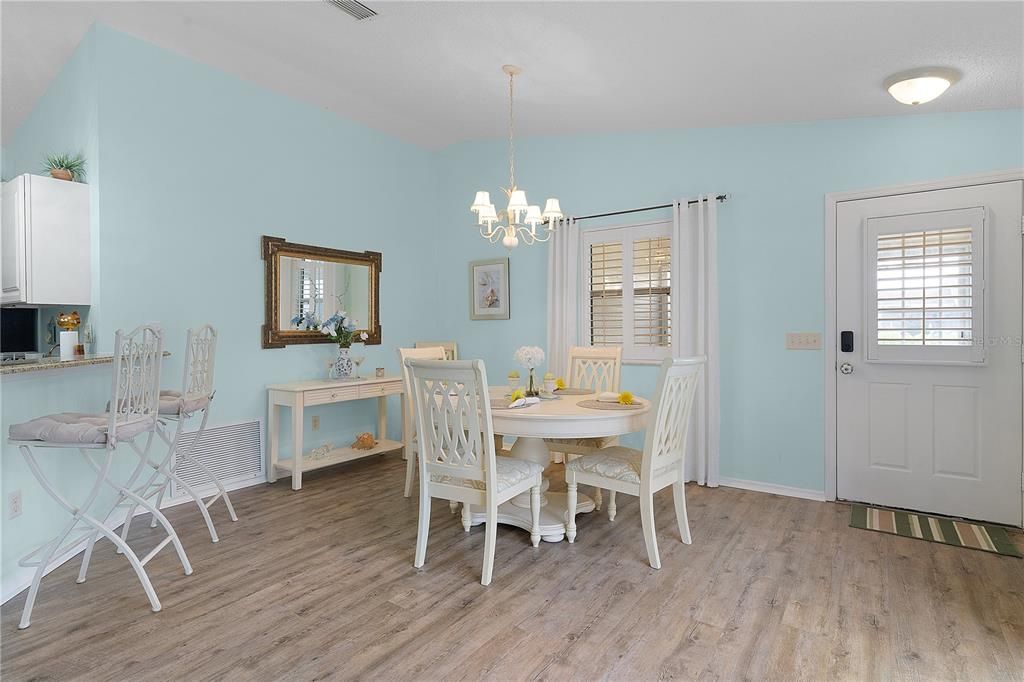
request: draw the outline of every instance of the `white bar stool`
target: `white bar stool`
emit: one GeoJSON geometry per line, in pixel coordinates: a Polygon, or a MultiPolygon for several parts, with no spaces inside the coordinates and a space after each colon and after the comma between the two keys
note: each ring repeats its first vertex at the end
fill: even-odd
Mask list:
{"type": "MultiPolygon", "coordinates": [[[[172,480],[192,498],[204,519],[213,543],[220,541],[208,509],[218,500],[223,498],[232,523],[238,520],[226,490],[214,473],[201,461],[193,456],[207,425],[210,405],[214,396],[213,382],[217,335],[215,328],[208,324],[197,330],[187,329],[182,391],[161,390],[159,402],[159,417],[156,429],[157,434],[169,447],[162,462],[147,459],[147,463],[153,470],[148,480],[135,491],[146,500],[156,498],[155,506],[159,509],[172,480]],[[188,484],[177,475],[176,470],[182,459],[198,468],[217,489],[217,493],[207,501],[188,484]],[[180,445],[184,423],[201,412],[200,424],[187,448],[180,445]],[[167,422],[176,423],[172,434],[167,422]]],[[[121,538],[126,539],[135,509],[122,528],[121,538]]],[[[155,527],[157,520],[154,516],[150,526],[155,527]]]]}
{"type": "Polygon", "coordinates": [[[160,550],[172,542],[186,575],[192,574],[192,568],[175,531],[165,516],[148,501],[137,495],[131,488],[144,469],[156,429],[159,383],[163,346],[162,332],[157,325],[142,325],[126,335],[121,329],[116,332],[110,409],[104,414],[64,413],[44,416],[9,427],[9,442],[18,446],[30,468],[42,487],[72,518],[56,537],[27,555],[18,564],[36,568],[24,607],[19,629],[29,628],[33,608],[43,576],[52,565],[84,540],[88,542],[78,582],[83,582],[94,544],[101,534],[108,538],[128,560],[141,583],[154,613],[162,608],[144,567],[160,550]],[[75,504],[58,492],[41,470],[33,452],[34,448],[77,449],[98,476],[83,503],[75,504]],[[113,510],[123,505],[127,500],[148,510],[168,534],[154,549],[140,559],[108,522],[113,510]],[[141,460],[126,484],[120,484],[110,478],[111,466],[116,448],[119,443],[128,443],[141,460]],[[105,485],[118,492],[117,502],[103,515],[88,513],[105,485]],[[65,543],[70,534],[77,530],[85,533],[65,543]],[[99,463],[93,459],[94,452],[106,453],[99,463]],[[147,438],[142,449],[135,442],[141,435],[147,438]]]}

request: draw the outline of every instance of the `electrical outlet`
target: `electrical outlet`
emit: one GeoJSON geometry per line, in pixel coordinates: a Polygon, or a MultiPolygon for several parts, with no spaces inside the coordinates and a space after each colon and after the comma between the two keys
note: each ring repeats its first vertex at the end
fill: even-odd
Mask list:
{"type": "Polygon", "coordinates": [[[804,332],[800,333],[786,333],[786,350],[820,350],[822,347],[822,334],[814,332],[804,332]]]}
{"type": "Polygon", "coordinates": [[[316,431],[317,430],[319,429],[320,425],[320,416],[316,415],[312,417],[312,430],[316,431]]]}
{"type": "Polygon", "coordinates": [[[22,493],[20,489],[10,493],[8,499],[8,518],[13,519],[21,515],[23,507],[22,504],[22,493]]]}

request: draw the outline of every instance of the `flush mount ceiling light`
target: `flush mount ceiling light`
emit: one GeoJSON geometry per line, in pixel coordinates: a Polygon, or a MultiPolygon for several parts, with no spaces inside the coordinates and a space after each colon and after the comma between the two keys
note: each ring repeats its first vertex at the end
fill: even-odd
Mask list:
{"type": "Polygon", "coordinates": [[[527,245],[548,241],[555,226],[555,221],[563,217],[558,198],[547,198],[543,212],[538,205],[529,205],[525,192],[516,185],[514,155],[514,77],[522,72],[519,66],[506,65],[501,68],[509,78],[509,162],[510,178],[508,188],[502,188],[508,199],[508,207],[499,212],[491,202],[488,191],[477,191],[470,210],[476,214],[481,236],[494,243],[500,239],[506,248],[511,249],[517,246],[521,238],[527,245]]]}
{"type": "Polygon", "coordinates": [[[894,99],[901,103],[912,106],[932,101],[944,93],[950,86],[958,81],[960,77],[959,72],[946,68],[933,67],[902,72],[889,77],[885,82],[886,89],[894,99]]]}

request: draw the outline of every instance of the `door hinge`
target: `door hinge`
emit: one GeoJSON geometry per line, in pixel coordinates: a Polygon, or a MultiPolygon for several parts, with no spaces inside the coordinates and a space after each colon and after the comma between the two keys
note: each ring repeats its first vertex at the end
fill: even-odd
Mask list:
{"type": "Polygon", "coordinates": [[[1021,234],[1024,235],[1024,215],[1022,215],[1021,218],[1021,234]]]}

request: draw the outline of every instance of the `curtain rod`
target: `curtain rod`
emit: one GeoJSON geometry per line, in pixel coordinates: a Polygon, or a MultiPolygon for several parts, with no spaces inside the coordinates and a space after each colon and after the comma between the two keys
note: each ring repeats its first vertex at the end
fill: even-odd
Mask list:
{"type": "MultiPolygon", "coordinates": [[[[596,214],[574,217],[575,221],[590,219],[620,215],[671,208],[674,204],[665,204],[663,205],[651,206],[647,207],[632,209],[596,214]]],[[[720,194],[714,197],[718,202],[724,202],[728,200],[728,194],[720,194]]],[[[699,200],[689,200],[686,204],[691,205],[699,204],[699,200]]]]}

